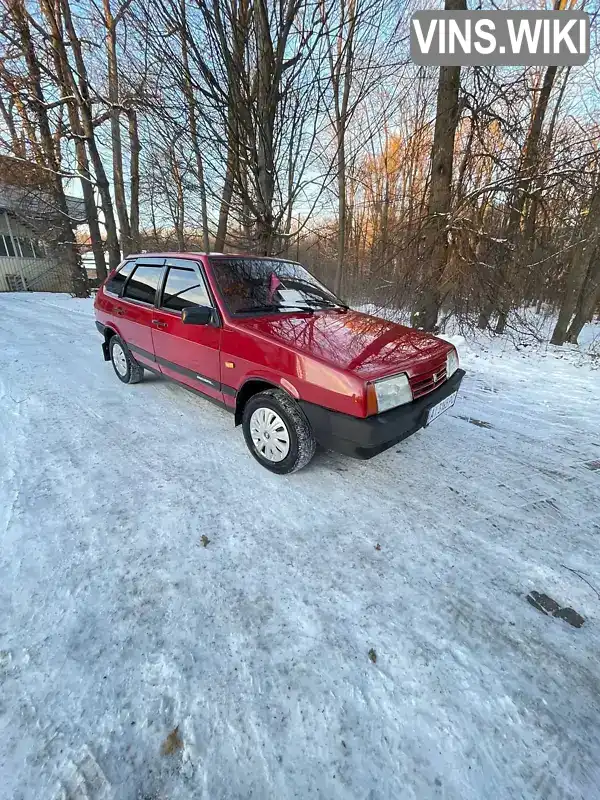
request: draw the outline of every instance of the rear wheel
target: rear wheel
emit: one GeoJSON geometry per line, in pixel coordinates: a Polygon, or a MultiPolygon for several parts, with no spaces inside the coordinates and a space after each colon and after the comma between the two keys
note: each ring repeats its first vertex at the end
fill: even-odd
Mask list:
{"type": "Polygon", "coordinates": [[[287,474],[297,471],[309,463],[315,452],[316,442],[308,421],[299,405],[282,390],[273,389],[258,393],[250,398],[244,407],[242,424],[246,443],[252,454],[261,465],[273,472],[280,474],[287,474]]]}
{"type": "Polygon", "coordinates": [[[118,378],[125,383],[132,384],[140,382],[143,378],[143,368],[134,358],[124,342],[118,335],[114,335],[110,340],[109,345],[111,360],[113,367],[118,378]]]}

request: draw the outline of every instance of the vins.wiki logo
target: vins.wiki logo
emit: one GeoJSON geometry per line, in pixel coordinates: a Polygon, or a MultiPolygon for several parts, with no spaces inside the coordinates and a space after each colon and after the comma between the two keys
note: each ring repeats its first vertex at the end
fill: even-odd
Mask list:
{"type": "Polygon", "coordinates": [[[451,65],[560,66],[582,65],[588,60],[590,49],[590,23],[588,13],[575,11],[526,11],[516,12],[494,11],[489,12],[469,11],[421,11],[414,14],[411,20],[410,44],[412,61],[420,65],[451,65]]]}

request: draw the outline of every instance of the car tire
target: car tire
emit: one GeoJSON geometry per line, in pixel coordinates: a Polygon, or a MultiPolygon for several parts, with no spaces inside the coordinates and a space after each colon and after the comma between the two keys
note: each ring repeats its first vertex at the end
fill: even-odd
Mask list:
{"type": "Polygon", "coordinates": [[[256,460],[267,469],[278,474],[290,474],[307,465],[315,453],[316,441],[308,420],[300,407],[295,400],[282,390],[273,388],[253,395],[247,402],[243,411],[242,427],[247,446],[256,460]]]}
{"type": "Polygon", "coordinates": [[[112,365],[117,376],[122,382],[129,384],[134,384],[142,381],[144,372],[143,368],[133,357],[128,347],[118,335],[115,335],[110,338],[109,348],[112,365]]]}

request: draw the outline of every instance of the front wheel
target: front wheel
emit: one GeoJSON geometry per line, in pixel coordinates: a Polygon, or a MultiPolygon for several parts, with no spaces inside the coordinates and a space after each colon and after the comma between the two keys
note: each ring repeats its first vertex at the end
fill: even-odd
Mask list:
{"type": "Polygon", "coordinates": [[[281,389],[273,389],[258,393],[250,398],[244,407],[242,424],[246,443],[251,453],[261,465],[273,472],[280,474],[287,474],[297,471],[309,463],[315,452],[316,442],[308,421],[299,405],[281,389]]]}

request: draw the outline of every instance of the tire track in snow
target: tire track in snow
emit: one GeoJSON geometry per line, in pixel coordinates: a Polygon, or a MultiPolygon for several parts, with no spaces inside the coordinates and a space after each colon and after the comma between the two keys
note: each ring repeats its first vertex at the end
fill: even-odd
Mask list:
{"type": "Polygon", "coordinates": [[[118,800],[107,778],[89,747],[86,746],[69,758],[65,759],[59,771],[61,775],[58,779],[59,786],[51,800],[118,800]]]}

